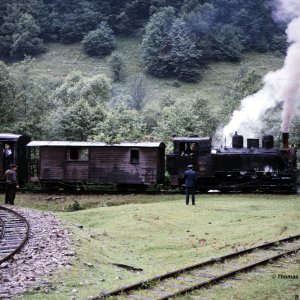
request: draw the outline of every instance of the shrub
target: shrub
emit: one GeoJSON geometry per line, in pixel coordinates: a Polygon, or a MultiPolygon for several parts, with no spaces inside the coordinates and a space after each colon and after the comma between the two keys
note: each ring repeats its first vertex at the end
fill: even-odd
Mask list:
{"type": "Polygon", "coordinates": [[[117,82],[121,80],[121,75],[123,64],[123,58],[120,54],[116,53],[114,54],[112,54],[110,58],[109,63],[111,70],[113,78],[114,81],[117,82]]]}
{"type": "Polygon", "coordinates": [[[82,209],[78,201],[76,200],[74,200],[74,202],[68,206],[67,211],[77,211],[81,209],[82,209]]]}
{"type": "Polygon", "coordinates": [[[101,57],[110,54],[115,48],[115,38],[112,29],[104,22],[102,22],[99,27],[95,30],[89,32],[84,38],[82,42],[82,44],[84,52],[91,56],[97,56],[101,57]]]}

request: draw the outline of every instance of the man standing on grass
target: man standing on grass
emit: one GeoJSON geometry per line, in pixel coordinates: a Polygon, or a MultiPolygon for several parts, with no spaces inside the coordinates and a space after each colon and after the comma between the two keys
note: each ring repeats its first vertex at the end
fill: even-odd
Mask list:
{"type": "Polygon", "coordinates": [[[18,182],[17,179],[17,172],[16,174],[17,167],[15,164],[11,164],[9,169],[5,171],[4,177],[6,181],[6,185],[5,204],[7,204],[14,205],[14,201],[17,188],[19,188],[18,182]]]}
{"type": "Polygon", "coordinates": [[[184,172],[183,180],[185,184],[186,190],[186,205],[189,205],[189,199],[190,193],[192,196],[192,205],[195,205],[195,189],[197,182],[197,175],[195,171],[193,171],[193,165],[189,165],[187,166],[188,170],[184,172]]]}

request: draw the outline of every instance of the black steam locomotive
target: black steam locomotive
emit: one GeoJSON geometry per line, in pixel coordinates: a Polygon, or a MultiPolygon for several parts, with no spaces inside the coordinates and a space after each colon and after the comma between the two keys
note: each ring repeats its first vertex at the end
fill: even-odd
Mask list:
{"type": "Polygon", "coordinates": [[[10,147],[12,155],[10,161],[19,165],[18,174],[20,183],[37,182],[47,187],[57,188],[84,187],[89,186],[115,185],[119,191],[143,191],[149,186],[165,184],[165,170],[169,174],[170,186],[175,188],[183,186],[182,177],[187,165],[192,164],[198,175],[198,184],[197,189],[201,192],[212,190],[218,190],[222,192],[237,191],[247,192],[258,191],[272,192],[277,191],[291,193],[297,192],[297,157],[295,149],[288,146],[288,133],[283,133],[283,147],[274,147],[274,137],[269,135],[263,137],[261,147],[258,139],[248,139],[245,148],[243,136],[235,134],[232,139],[232,147],[226,147],[214,148],[210,137],[175,137],[173,141],[174,145],[173,153],[165,155],[165,144],[160,142],[143,142],[112,144],[85,142],[53,141],[30,141],[30,137],[25,135],[7,134],[0,134],[0,143],[3,153],[0,159],[0,170],[2,174],[8,166],[5,155],[6,148],[10,147]]]}
{"type": "Polygon", "coordinates": [[[172,154],[167,155],[166,160],[167,170],[170,175],[170,184],[174,187],[178,187],[182,185],[182,175],[187,165],[193,164],[195,170],[198,174],[198,191],[218,190],[222,192],[235,191],[242,191],[246,192],[259,191],[273,192],[278,191],[293,193],[297,191],[297,156],[294,148],[288,146],[288,133],[283,133],[283,143],[282,147],[274,147],[274,140],[272,135],[263,136],[261,148],[259,144],[259,139],[247,139],[247,146],[244,148],[244,139],[242,135],[235,134],[232,139],[232,147],[227,147],[213,148],[211,144],[211,138],[205,137],[174,137],[174,150],[172,154]]]}

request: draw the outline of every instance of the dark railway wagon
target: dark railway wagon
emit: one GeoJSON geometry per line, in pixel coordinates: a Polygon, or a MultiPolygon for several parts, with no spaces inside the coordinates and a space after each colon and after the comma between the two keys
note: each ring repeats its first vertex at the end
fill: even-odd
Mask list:
{"type": "Polygon", "coordinates": [[[167,170],[170,175],[171,183],[172,187],[179,187],[183,184],[182,179],[183,172],[188,164],[194,164],[194,169],[198,175],[198,188],[200,191],[219,190],[223,192],[232,191],[280,191],[293,193],[297,191],[297,167],[296,163],[297,157],[295,149],[288,146],[288,133],[283,133],[283,147],[274,147],[273,136],[264,136],[262,140],[262,145],[260,148],[258,139],[248,139],[246,148],[244,145],[243,137],[239,135],[234,135],[232,141],[232,147],[226,147],[214,148],[212,147],[210,138],[192,138],[178,137],[174,139],[174,150],[172,154],[167,155],[167,170]],[[195,148],[191,154],[190,148],[195,148]]]}
{"type": "Polygon", "coordinates": [[[117,185],[119,190],[124,190],[129,188],[136,189],[142,189],[154,184],[160,184],[164,182],[165,164],[165,143],[157,142],[123,143],[111,145],[97,142],[71,142],[49,141],[33,141],[27,145],[32,149],[33,159],[30,166],[39,166],[30,168],[36,172],[31,173],[31,179],[49,185],[61,184],[67,186],[94,185],[108,185],[112,184],[117,185]],[[38,159],[35,162],[34,157],[38,159]]]}
{"type": "Polygon", "coordinates": [[[27,182],[28,178],[28,161],[29,155],[28,150],[26,146],[30,141],[30,137],[26,135],[22,135],[9,133],[0,133],[0,147],[1,151],[0,160],[0,175],[1,173],[0,182],[0,188],[3,189],[5,183],[2,177],[5,171],[9,168],[9,164],[15,163],[18,167],[18,176],[19,184],[21,185],[27,182]]]}

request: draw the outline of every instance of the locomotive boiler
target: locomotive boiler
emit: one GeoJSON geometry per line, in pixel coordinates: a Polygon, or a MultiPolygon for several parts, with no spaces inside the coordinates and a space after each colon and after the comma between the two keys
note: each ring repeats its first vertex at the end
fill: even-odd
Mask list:
{"type": "Polygon", "coordinates": [[[199,191],[218,190],[222,192],[236,191],[247,192],[259,191],[272,192],[276,191],[280,192],[295,193],[297,190],[297,181],[296,150],[288,145],[289,133],[282,133],[282,147],[274,147],[274,139],[272,135],[267,135],[262,137],[261,146],[259,139],[247,139],[246,147],[244,144],[244,137],[236,133],[232,138],[232,147],[220,147],[216,148],[212,147],[211,137],[175,137],[173,141],[174,145],[173,153],[167,155],[166,160],[166,167],[170,177],[170,183],[172,187],[179,187],[183,185],[182,176],[188,164],[192,164],[198,176],[198,180],[197,187],[199,191]]]}

